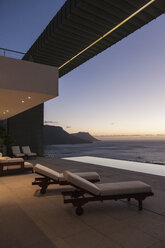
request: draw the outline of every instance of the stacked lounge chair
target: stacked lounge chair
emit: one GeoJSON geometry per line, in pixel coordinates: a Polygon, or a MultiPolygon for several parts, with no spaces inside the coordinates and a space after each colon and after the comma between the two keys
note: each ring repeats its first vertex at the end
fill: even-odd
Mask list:
{"type": "Polygon", "coordinates": [[[151,187],[147,184],[140,181],[134,181],[120,182],[112,183],[94,184],[81,177],[80,176],[75,174],[68,171],[67,171],[65,172],[64,173],[64,177],[67,182],[71,185],[74,186],[74,189],[70,191],[63,191],[62,194],[64,198],[64,203],[72,203],[75,208],[76,206],[76,213],[77,215],[81,215],[83,214],[83,210],[82,206],[87,203],[91,201],[98,201],[111,200],[128,199],[129,202],[131,198],[137,199],[138,203],[139,210],[142,210],[142,202],[146,197],[154,195],[153,194],[151,187]]]}
{"type": "Polygon", "coordinates": [[[23,153],[21,153],[20,148],[19,146],[13,146],[11,147],[13,155],[13,156],[17,158],[24,158],[25,154],[23,153]]]}
{"type": "Polygon", "coordinates": [[[36,159],[37,154],[32,152],[31,151],[29,146],[22,146],[22,150],[24,154],[27,158],[35,157],[36,159]]]}
{"type": "MultiPolygon", "coordinates": [[[[33,183],[32,181],[32,185],[39,185],[41,188],[40,193],[42,194],[46,193],[46,188],[47,190],[48,185],[53,184],[66,185],[70,184],[69,183],[65,178],[63,173],[60,173],[54,170],[42,165],[38,164],[37,163],[34,167],[34,172],[37,174],[41,175],[43,177],[37,177],[33,183]]],[[[98,173],[94,172],[81,172],[77,173],[73,173],[91,182],[96,182],[100,181],[100,177],[98,173]]]]}
{"type": "Polygon", "coordinates": [[[13,155],[13,156],[17,158],[24,158],[24,157],[28,158],[32,158],[32,157],[36,158],[37,154],[32,152],[31,151],[29,146],[22,146],[22,153],[19,146],[13,146],[11,147],[13,155]]]}

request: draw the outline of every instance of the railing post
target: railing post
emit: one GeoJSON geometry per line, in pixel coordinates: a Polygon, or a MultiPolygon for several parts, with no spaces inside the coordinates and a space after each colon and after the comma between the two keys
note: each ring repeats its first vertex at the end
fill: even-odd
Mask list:
{"type": "MultiPolygon", "coordinates": [[[[0,50],[2,50],[2,56],[5,55],[3,56],[7,56],[6,53],[7,52],[15,53],[18,54],[25,55],[26,53],[21,52],[13,50],[0,47],[0,50]]],[[[9,57],[10,57],[10,56],[9,55],[9,57]]]]}

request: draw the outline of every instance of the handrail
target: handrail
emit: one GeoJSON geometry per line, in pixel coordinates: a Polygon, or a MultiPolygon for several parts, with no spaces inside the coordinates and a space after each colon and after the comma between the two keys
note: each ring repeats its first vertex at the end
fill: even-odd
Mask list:
{"type": "Polygon", "coordinates": [[[27,54],[22,52],[21,52],[9,49],[4,48],[0,48],[0,50],[4,50],[4,56],[6,51],[7,51],[20,54],[24,54],[22,55],[27,54]]]}

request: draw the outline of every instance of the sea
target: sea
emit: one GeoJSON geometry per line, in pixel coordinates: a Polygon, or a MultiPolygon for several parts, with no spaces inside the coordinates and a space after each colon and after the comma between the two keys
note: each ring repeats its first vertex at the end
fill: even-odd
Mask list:
{"type": "Polygon", "coordinates": [[[140,162],[158,164],[165,165],[165,139],[161,140],[114,140],[98,141],[93,143],[85,144],[77,144],[49,145],[44,147],[44,155],[50,157],[64,158],[69,157],[90,156],[115,159],[140,162]]]}

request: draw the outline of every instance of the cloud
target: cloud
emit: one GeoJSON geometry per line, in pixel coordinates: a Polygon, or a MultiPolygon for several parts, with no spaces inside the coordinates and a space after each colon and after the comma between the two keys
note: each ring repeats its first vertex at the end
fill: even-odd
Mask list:
{"type": "Polygon", "coordinates": [[[55,121],[44,121],[45,124],[57,124],[59,122],[55,121]]]}

